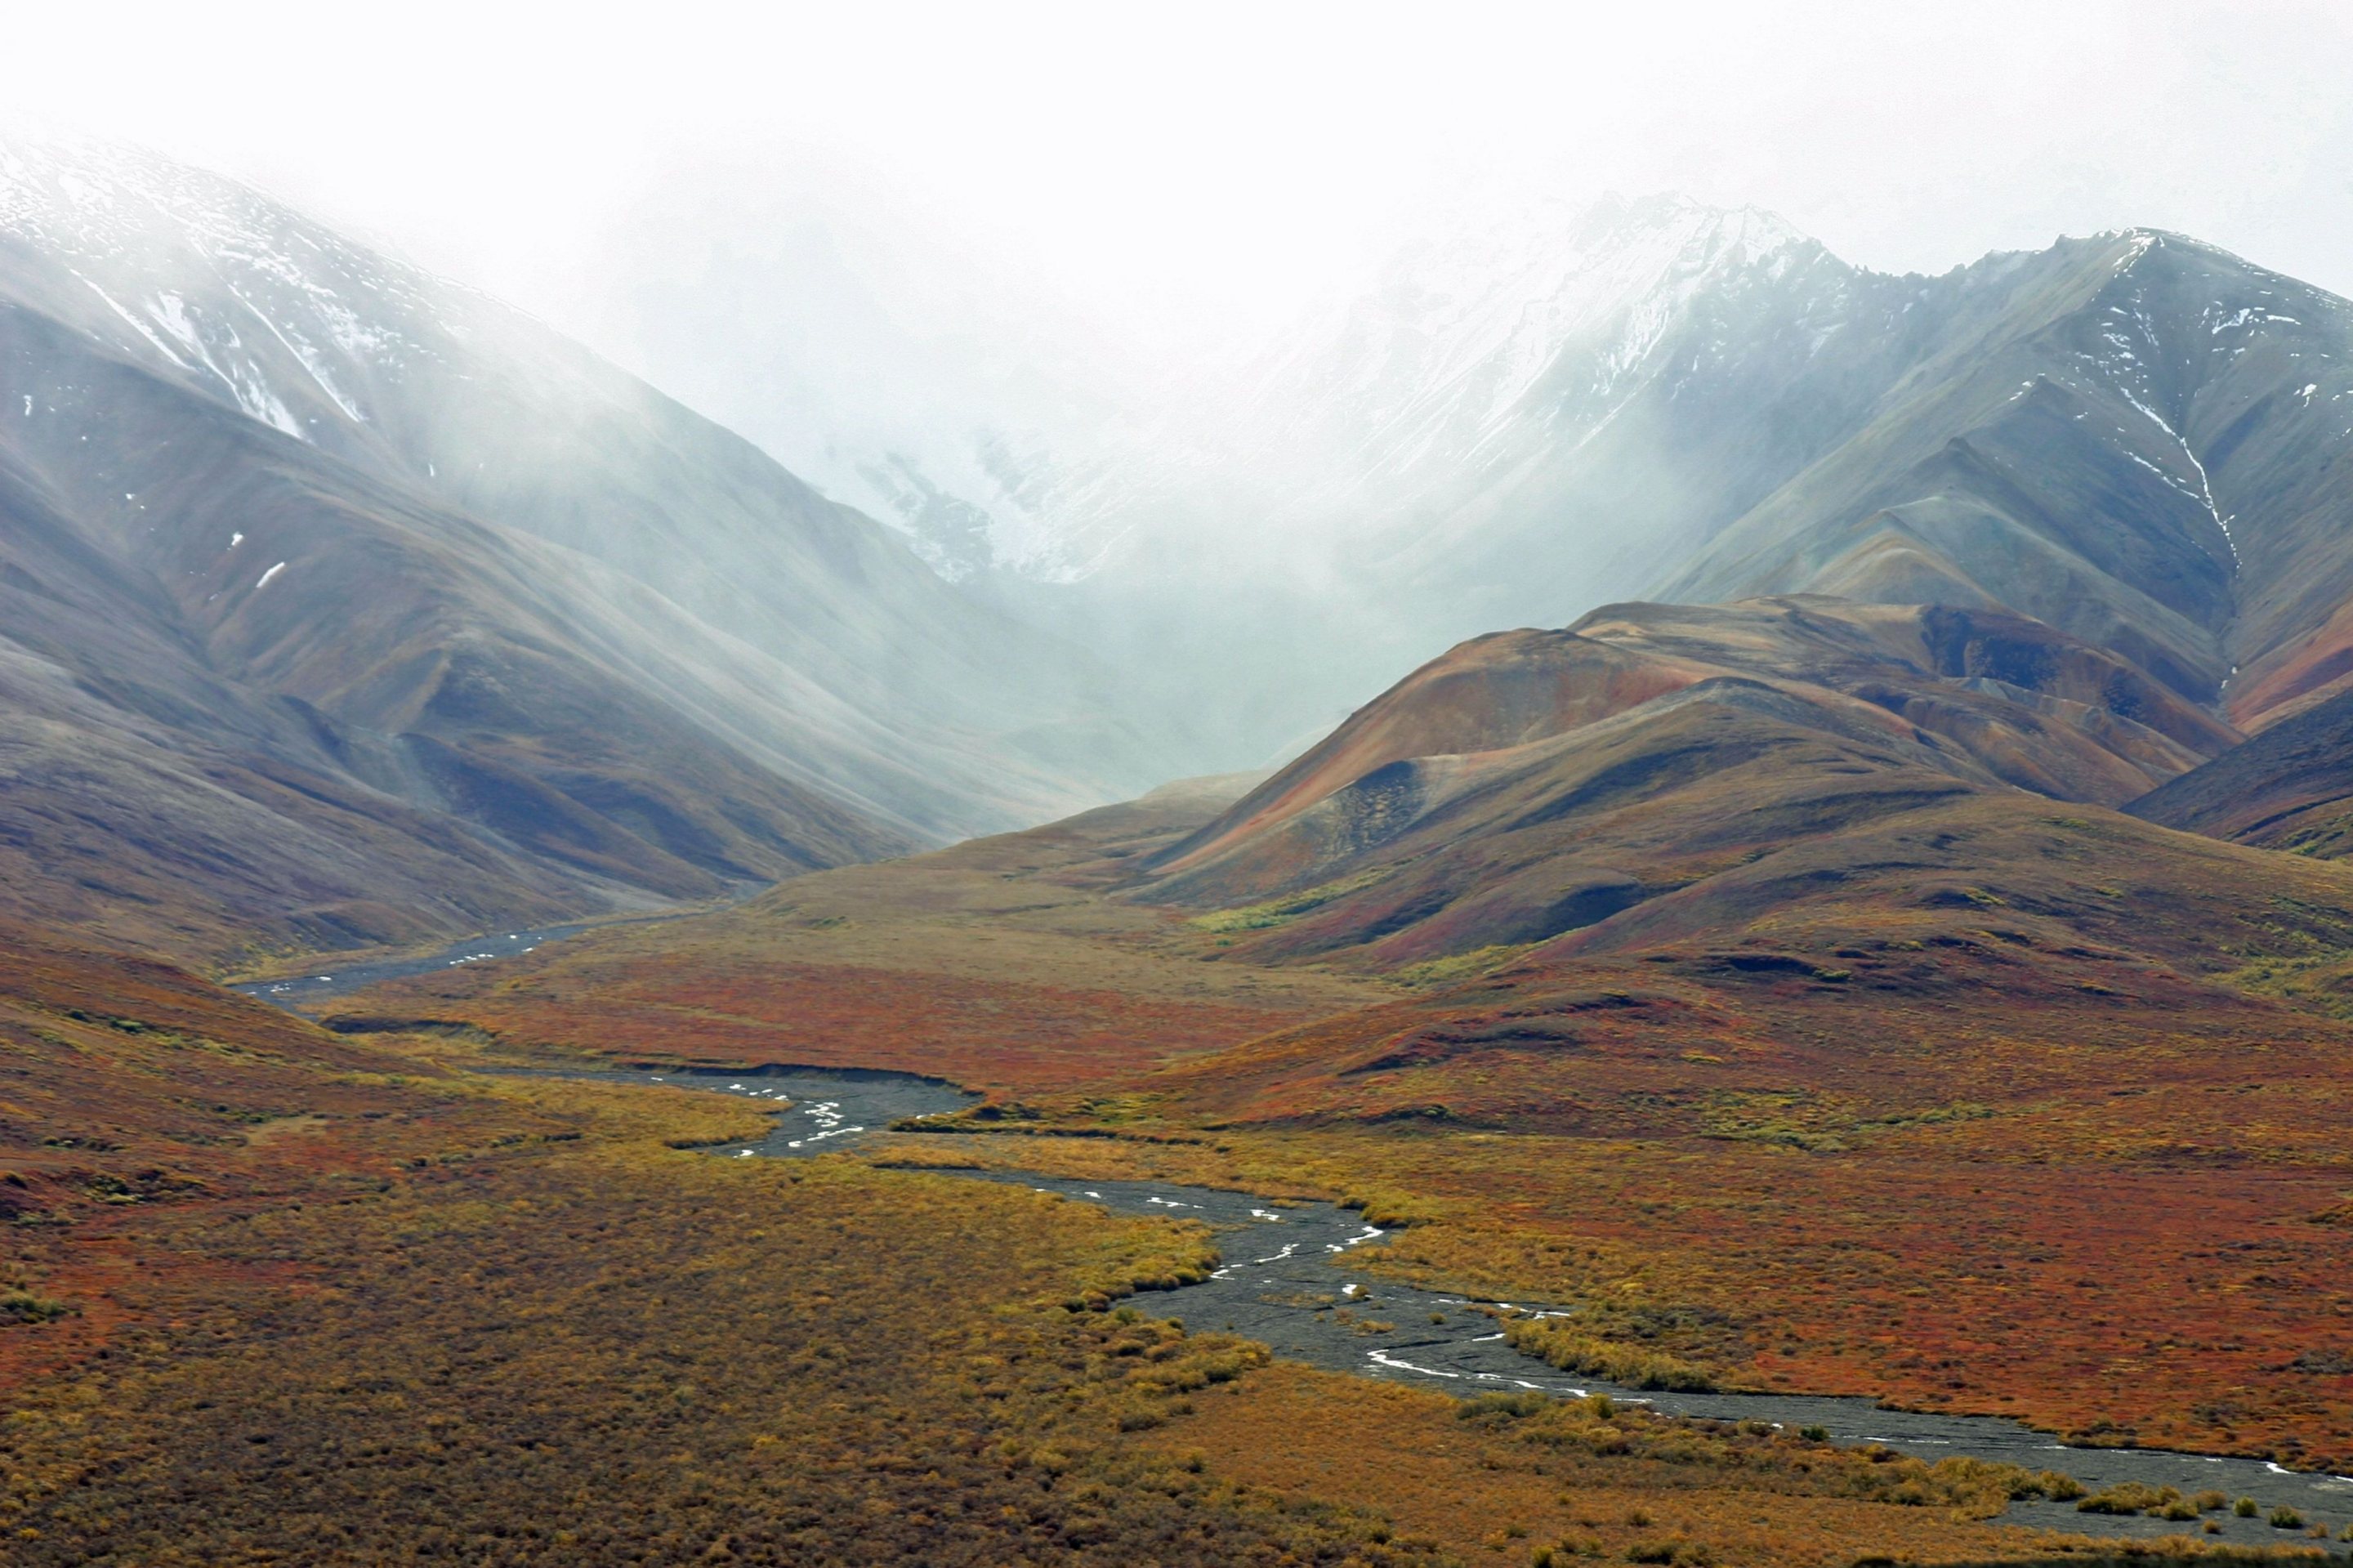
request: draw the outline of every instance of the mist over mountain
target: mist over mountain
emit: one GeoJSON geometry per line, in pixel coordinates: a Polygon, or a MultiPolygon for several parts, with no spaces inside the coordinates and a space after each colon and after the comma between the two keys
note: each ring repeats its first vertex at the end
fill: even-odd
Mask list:
{"type": "MultiPolygon", "coordinates": [[[[1668,197],[1530,203],[1416,237],[1371,276],[1277,333],[1206,351],[1164,376],[1044,296],[904,234],[761,217],[736,245],[669,258],[632,299],[640,347],[757,418],[757,447],[509,308],[357,245],[241,185],[119,148],[24,143],[0,167],[0,271],[15,418],[4,422],[20,689],[20,852],[51,876],[70,853],[107,858],[157,815],[243,867],[303,842],[294,927],[371,937],[676,900],[1050,817],[1184,774],[1282,764],[1385,686],[1454,643],[1509,626],[1563,626],[1610,596],[1702,604],[1785,595],[2029,616],[2118,667],[2115,689],[2066,697],[2103,760],[2054,751],[2045,654],[1997,677],[1917,662],[1872,676],[1873,701],[1976,758],[1963,777],[2118,804],[2228,749],[2235,736],[2343,689],[2353,567],[2345,538],[2346,302],[2182,237],[2133,230],[1915,277],[1856,269],[1773,215],[1668,197]],[[68,779],[103,777],[100,822],[43,815],[68,779]],[[832,497],[771,460],[806,461],[832,497]]],[[[138,917],[192,940],[267,896],[248,868],[184,909],[138,917]]],[[[1700,658],[1725,678],[1816,681],[1736,642],[1700,658]]],[[[100,875],[73,906],[101,921],[151,895],[100,875]]]]}
{"type": "MultiPolygon", "coordinates": [[[[910,367],[891,414],[807,397],[791,406],[819,483],[852,492],[975,596],[1096,650],[1117,671],[1137,722],[1184,732],[1202,769],[1277,762],[1388,682],[1461,639],[1509,625],[1558,626],[1608,599],[1719,599],[1806,589],[1890,602],[2005,603],[2126,653],[2194,700],[2211,701],[2240,663],[2232,711],[2252,723],[2271,689],[2302,691],[2342,640],[2318,624],[2346,595],[2304,549],[2331,556],[2344,328],[2343,302],[2185,238],[2137,230],[1996,256],[1931,277],[1856,268],[1774,215],[1664,196],[1578,204],[1530,196],[1430,222],[1371,273],[1272,334],[1251,332],[1143,376],[1134,352],[1070,353],[1045,300],[965,315],[961,340],[877,338],[874,362],[910,367]],[[2222,528],[2235,510],[2279,517],[2242,573],[2222,528]],[[993,399],[976,367],[1017,367],[1022,391],[993,399]]],[[[821,287],[806,313],[770,299],[769,316],[805,314],[851,340],[890,313],[870,295],[844,312],[821,287]]],[[[797,340],[753,333],[728,340],[731,362],[792,375],[797,340]]],[[[674,361],[723,334],[677,321],[640,324],[674,361]]],[[[761,264],[733,254],[724,298],[752,296],[761,264]]],[[[856,361],[838,340],[809,365],[856,361]]]]}
{"type": "Polygon", "coordinates": [[[14,895],[87,918],[198,950],[241,924],[312,943],[400,938],[682,898],[1032,821],[1144,786],[1170,768],[1099,694],[1087,656],[958,595],[889,531],[818,494],[749,445],[513,311],[354,245],[248,189],[162,160],[108,147],[16,144],[0,163],[0,351],[11,418],[0,424],[15,786],[6,792],[14,895]]]}

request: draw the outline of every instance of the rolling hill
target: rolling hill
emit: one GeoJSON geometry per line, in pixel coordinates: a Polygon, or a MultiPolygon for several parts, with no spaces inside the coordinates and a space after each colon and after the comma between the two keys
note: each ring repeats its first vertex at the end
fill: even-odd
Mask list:
{"type": "Polygon", "coordinates": [[[1470,641],[1398,685],[1199,832],[1159,855],[1134,895],[1198,908],[1236,908],[1237,950],[1267,957],[1356,949],[1366,964],[1409,963],[1639,920],[1633,907],[1670,894],[1688,906],[1765,856],[1803,842],[1839,842],[1883,821],[1977,797],[2123,804],[2233,746],[2237,733],[2120,659],[2027,619],[2000,611],[1871,605],[1803,596],[1718,607],[1607,606],[1563,632],[1508,632],[1470,641]]]}

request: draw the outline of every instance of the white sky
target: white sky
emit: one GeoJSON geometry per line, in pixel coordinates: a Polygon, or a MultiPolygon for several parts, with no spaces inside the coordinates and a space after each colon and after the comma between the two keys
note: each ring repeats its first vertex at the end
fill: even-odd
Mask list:
{"type": "Polygon", "coordinates": [[[28,5],[0,0],[12,108],[58,125],[140,142],[240,176],[562,323],[602,289],[597,244],[681,156],[721,152],[787,185],[814,166],[834,189],[867,184],[1037,283],[1148,333],[1282,309],[1360,253],[1407,207],[1472,179],[1545,179],[1566,191],[1679,189],[1706,200],[1769,206],[1855,261],[1936,270],[1994,248],[2045,245],[2054,234],[2146,223],[2188,230],[2310,281],[2353,294],[2353,4],[2288,0],[1823,5],[28,5]]]}

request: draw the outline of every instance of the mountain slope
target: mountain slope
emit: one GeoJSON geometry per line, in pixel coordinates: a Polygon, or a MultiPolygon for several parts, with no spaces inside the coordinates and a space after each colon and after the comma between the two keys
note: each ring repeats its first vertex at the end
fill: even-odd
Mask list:
{"type": "Polygon", "coordinates": [[[304,946],[415,938],[501,922],[688,897],[1047,815],[1104,792],[1085,762],[1124,743],[1092,703],[1082,658],[968,604],[874,524],[823,501],[748,446],[519,316],[353,247],[238,186],[126,153],[15,148],[0,171],[0,533],[12,903],[189,953],[220,953],[235,930],[304,946]]]}
{"type": "Polygon", "coordinates": [[[2128,804],[2130,814],[2171,827],[2244,842],[2335,858],[2353,850],[2353,692],[2343,692],[2274,723],[2245,742],[2128,804]]]}
{"type": "Polygon", "coordinates": [[[2138,230],[1979,265],[2013,275],[2008,307],[1994,320],[1949,335],[1940,353],[1885,392],[1867,427],[1727,528],[1665,583],[1668,597],[1708,599],[1766,592],[1821,591],[1864,599],[2005,604],[2121,652],[2199,702],[2226,698],[2234,722],[2255,726],[2276,705],[2341,676],[2339,610],[2353,591],[2346,397],[2353,393],[2353,311],[2345,302],[2178,236],[2138,230]]]}
{"type": "MultiPolygon", "coordinates": [[[[712,636],[655,597],[608,583],[605,601],[546,585],[595,580],[592,563],[436,511],[246,419],[93,354],[70,362],[88,401],[22,423],[69,438],[62,464],[37,442],[0,429],[0,514],[7,524],[0,584],[12,768],[5,803],[10,901],[21,910],[94,922],[177,951],[211,952],[235,930],[307,946],[408,938],[656,898],[710,898],[728,885],[888,853],[914,841],[762,761],[673,704],[640,663],[646,630],[670,632],[670,679],[682,687],[700,678],[685,664],[712,636]],[[112,500],[55,482],[58,474],[127,487],[112,500]]],[[[0,311],[0,362],[21,364],[22,327],[47,324],[0,311]]]]}

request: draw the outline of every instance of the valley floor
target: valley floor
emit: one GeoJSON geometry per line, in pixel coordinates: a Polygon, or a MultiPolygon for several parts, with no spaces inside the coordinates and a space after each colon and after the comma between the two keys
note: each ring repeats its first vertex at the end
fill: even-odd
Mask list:
{"type": "Polygon", "coordinates": [[[1151,1290],[1200,1277],[1216,1259],[1198,1223],[1116,1219],[1091,1204],[828,1156],[804,1162],[716,1160],[694,1149],[765,1132],[752,1104],[655,1087],[453,1073],[421,1056],[333,1076],[363,1089],[364,1103],[255,1123],[242,1140],[185,1148],[160,1191],[25,1182],[15,1266],[63,1316],[8,1331],[8,1347],[53,1352],[10,1365],[1,1508],[13,1562],[149,1563],[465,1562],[1396,1563],[1612,1556],[1640,1561],[1838,1563],[1876,1552],[1941,1561],[2104,1560],[2090,1542],[1989,1524],[2023,1473],[1835,1448],[1755,1424],[1687,1425],[1600,1402],[1483,1404],[1285,1365],[1242,1339],[1155,1314],[1151,1290]]]}
{"type": "MultiPolygon", "coordinates": [[[[1384,977],[1234,961],[1220,927],[1105,895],[1121,861],[1185,829],[1186,813],[1145,805],[918,859],[799,879],[735,910],[585,936],[495,964],[448,966],[323,1003],[332,1034],[157,966],[30,941],[6,971],[0,1195],[9,1215],[5,1528],[23,1562],[1560,1562],[1579,1555],[1715,1563],[2093,1561],[2117,1544],[1989,1522],[2030,1479],[1573,1400],[1516,1407],[1282,1363],[1209,1323],[1171,1324],[1151,1292],[1217,1266],[1208,1232],[927,1171],[980,1167],[1168,1181],[1348,1202],[1396,1234],[1347,1260],[1377,1294],[1390,1280],[1572,1306],[1575,1323],[1504,1326],[1555,1367],[1618,1383],[1866,1393],[1921,1410],[2006,1414],[2082,1441],[2176,1446],[2346,1469],[2353,1353],[2341,1125],[2353,1041],[2335,1022],[2181,973],[2140,986],[2166,1004],[2122,1012],[2067,979],[2078,957],[2015,967],[1996,938],[1945,959],[1936,989],[1901,986],[1902,949],[1863,952],[1841,978],[1672,952],[1670,960],[1384,977]],[[713,1096],[480,1071],[769,1064],[912,1070],[986,1092],[965,1110],[809,1161],[714,1160],[700,1150],[765,1136],[755,1107],[713,1096]]],[[[2314,1546],[2302,1519],[2258,1533],[2314,1546]]]]}

